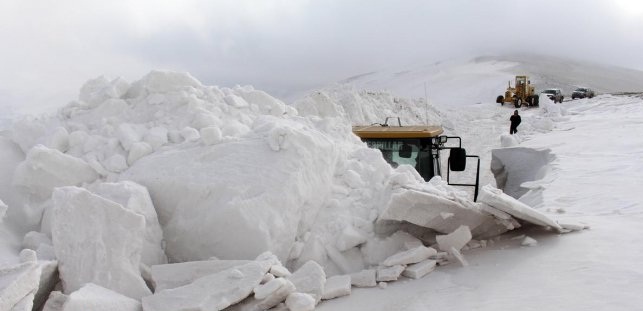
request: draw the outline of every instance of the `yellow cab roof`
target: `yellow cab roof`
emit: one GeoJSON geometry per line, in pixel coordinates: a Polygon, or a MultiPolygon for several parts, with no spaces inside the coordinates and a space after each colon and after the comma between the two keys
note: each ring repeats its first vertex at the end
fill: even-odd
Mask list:
{"type": "Polygon", "coordinates": [[[441,126],[427,126],[423,125],[417,126],[418,125],[410,126],[391,126],[370,125],[366,126],[353,126],[353,133],[362,139],[369,138],[430,138],[437,137],[444,132],[441,126]]]}

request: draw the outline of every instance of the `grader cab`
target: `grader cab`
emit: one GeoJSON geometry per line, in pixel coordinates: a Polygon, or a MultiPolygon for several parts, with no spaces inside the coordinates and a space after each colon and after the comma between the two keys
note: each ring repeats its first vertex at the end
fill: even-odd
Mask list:
{"type": "Polygon", "coordinates": [[[500,94],[497,98],[496,102],[502,105],[505,103],[514,103],[515,108],[519,108],[523,105],[534,106],[538,106],[539,102],[538,94],[535,93],[535,88],[530,83],[530,79],[526,76],[515,76],[515,83],[513,88],[511,85],[511,81],[509,81],[507,91],[506,89],[504,96],[500,94]]]}
{"type": "Polygon", "coordinates": [[[467,155],[465,150],[461,145],[461,137],[441,135],[444,130],[439,126],[402,126],[399,118],[397,118],[398,126],[393,126],[388,124],[389,117],[384,123],[365,126],[353,126],[353,133],[359,137],[371,148],[379,149],[387,162],[394,167],[404,164],[410,165],[427,181],[436,176],[441,176],[440,152],[448,148],[450,152],[447,166],[447,181],[450,185],[475,187],[474,200],[477,200],[479,182],[480,158],[475,155],[467,155]],[[477,162],[475,184],[450,183],[450,171],[465,171],[467,158],[476,158],[477,162]],[[458,140],[457,145],[448,143],[453,140],[458,140]]]}

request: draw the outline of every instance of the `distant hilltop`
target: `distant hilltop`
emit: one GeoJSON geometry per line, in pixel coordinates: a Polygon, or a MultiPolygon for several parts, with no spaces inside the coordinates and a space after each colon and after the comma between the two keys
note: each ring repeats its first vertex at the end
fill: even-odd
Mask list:
{"type": "Polygon", "coordinates": [[[515,75],[528,75],[537,92],[547,88],[560,88],[567,98],[576,87],[591,87],[599,93],[643,92],[643,71],[582,61],[547,56],[524,54],[513,54],[501,56],[484,56],[462,61],[446,61],[387,70],[366,73],[353,76],[338,82],[341,85],[350,85],[356,89],[389,91],[396,96],[415,98],[425,97],[425,87],[430,102],[442,107],[483,103],[493,103],[496,97],[504,92],[509,81],[513,81],[515,75]]]}

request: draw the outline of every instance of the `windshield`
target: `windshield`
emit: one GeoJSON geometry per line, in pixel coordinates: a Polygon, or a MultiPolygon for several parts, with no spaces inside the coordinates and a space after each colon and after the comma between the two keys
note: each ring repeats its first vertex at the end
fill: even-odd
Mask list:
{"type": "Polygon", "coordinates": [[[574,91],[580,92],[584,92],[587,90],[584,88],[578,88],[574,91]]]}
{"type": "Polygon", "coordinates": [[[556,90],[550,89],[546,90],[545,90],[541,93],[552,94],[556,94],[556,90]]]}

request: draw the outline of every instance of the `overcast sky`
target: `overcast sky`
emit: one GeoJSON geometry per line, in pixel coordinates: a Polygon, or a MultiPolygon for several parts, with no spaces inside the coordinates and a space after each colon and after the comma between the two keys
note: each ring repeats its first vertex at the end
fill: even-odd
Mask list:
{"type": "Polygon", "coordinates": [[[0,0],[0,107],[59,107],[76,98],[79,89],[85,81],[103,74],[112,77],[120,76],[131,82],[154,69],[186,71],[208,85],[231,86],[238,84],[251,84],[278,97],[286,96],[358,74],[395,66],[406,67],[410,64],[427,64],[442,60],[520,52],[528,52],[573,58],[643,70],[643,0],[441,0],[209,0],[80,1],[62,0],[0,0]]]}

